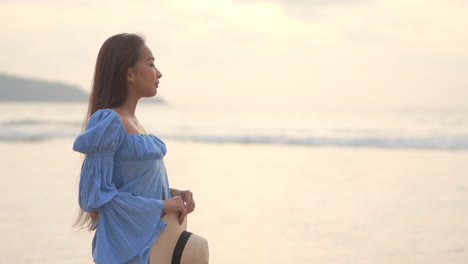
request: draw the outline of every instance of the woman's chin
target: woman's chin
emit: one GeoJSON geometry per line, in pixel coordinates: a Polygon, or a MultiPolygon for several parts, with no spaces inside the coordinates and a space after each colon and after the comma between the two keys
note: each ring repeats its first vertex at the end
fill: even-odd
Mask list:
{"type": "Polygon", "coordinates": [[[141,97],[143,98],[151,98],[156,96],[157,92],[152,93],[154,94],[148,94],[141,97]]]}
{"type": "Polygon", "coordinates": [[[155,97],[157,94],[157,89],[155,89],[152,94],[150,94],[146,97],[155,97]]]}

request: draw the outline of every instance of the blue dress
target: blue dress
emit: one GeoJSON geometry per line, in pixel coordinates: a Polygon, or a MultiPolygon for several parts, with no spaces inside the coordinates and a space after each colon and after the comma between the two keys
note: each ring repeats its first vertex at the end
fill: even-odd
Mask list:
{"type": "Polygon", "coordinates": [[[167,224],[161,217],[164,206],[164,199],[171,198],[169,184],[163,159],[167,151],[164,142],[153,134],[131,134],[127,133],[117,112],[111,109],[100,109],[90,117],[86,131],[77,137],[73,145],[73,150],[87,155],[82,165],[79,186],[79,205],[85,211],[99,210],[99,214],[97,227],[92,242],[92,256],[95,263],[102,264],[118,264],[123,263],[148,264],[151,246],[159,237],[160,232],[166,228],[167,224]]]}

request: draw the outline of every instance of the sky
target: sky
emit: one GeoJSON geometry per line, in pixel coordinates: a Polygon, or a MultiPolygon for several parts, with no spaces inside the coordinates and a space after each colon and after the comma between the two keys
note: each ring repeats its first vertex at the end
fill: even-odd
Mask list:
{"type": "Polygon", "coordinates": [[[76,84],[84,90],[90,90],[96,57],[102,43],[110,36],[126,31],[143,35],[156,58],[155,64],[163,74],[157,94],[169,102],[210,104],[299,105],[420,107],[468,107],[468,0],[462,0],[251,0],[201,0],[115,1],[25,0],[8,1],[0,0],[0,13],[3,22],[0,26],[0,72],[28,77],[76,84]]]}

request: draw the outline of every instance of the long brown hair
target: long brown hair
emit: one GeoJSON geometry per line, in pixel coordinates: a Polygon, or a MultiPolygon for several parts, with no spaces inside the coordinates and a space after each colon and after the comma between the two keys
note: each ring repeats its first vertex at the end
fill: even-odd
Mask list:
{"type": "MultiPolygon", "coordinates": [[[[98,54],[97,58],[92,86],[92,90],[89,99],[88,110],[83,123],[82,133],[86,130],[89,118],[99,109],[110,108],[114,108],[123,104],[127,98],[127,72],[128,68],[133,67],[137,62],[141,55],[141,50],[145,43],[144,37],[136,34],[122,33],[110,37],[103,43],[98,54]]],[[[99,212],[98,210],[87,212],[80,208],[77,218],[73,226],[78,226],[82,228],[87,228],[91,231],[96,229],[99,212]]]]}

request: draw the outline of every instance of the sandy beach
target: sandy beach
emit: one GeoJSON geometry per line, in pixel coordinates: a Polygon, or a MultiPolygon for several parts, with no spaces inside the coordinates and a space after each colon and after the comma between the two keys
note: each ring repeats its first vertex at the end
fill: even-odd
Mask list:
{"type": "MultiPolygon", "coordinates": [[[[188,229],[207,238],[210,244],[210,263],[427,263],[468,263],[468,152],[445,151],[406,150],[311,147],[272,145],[211,144],[171,141],[167,140],[168,152],[165,159],[171,187],[192,190],[197,208],[188,217],[188,229]]],[[[72,151],[73,139],[56,139],[36,142],[0,142],[2,181],[0,187],[0,202],[2,210],[0,214],[0,264],[15,263],[91,263],[91,233],[71,227],[78,211],[77,192],[82,155],[72,151]]]]}

